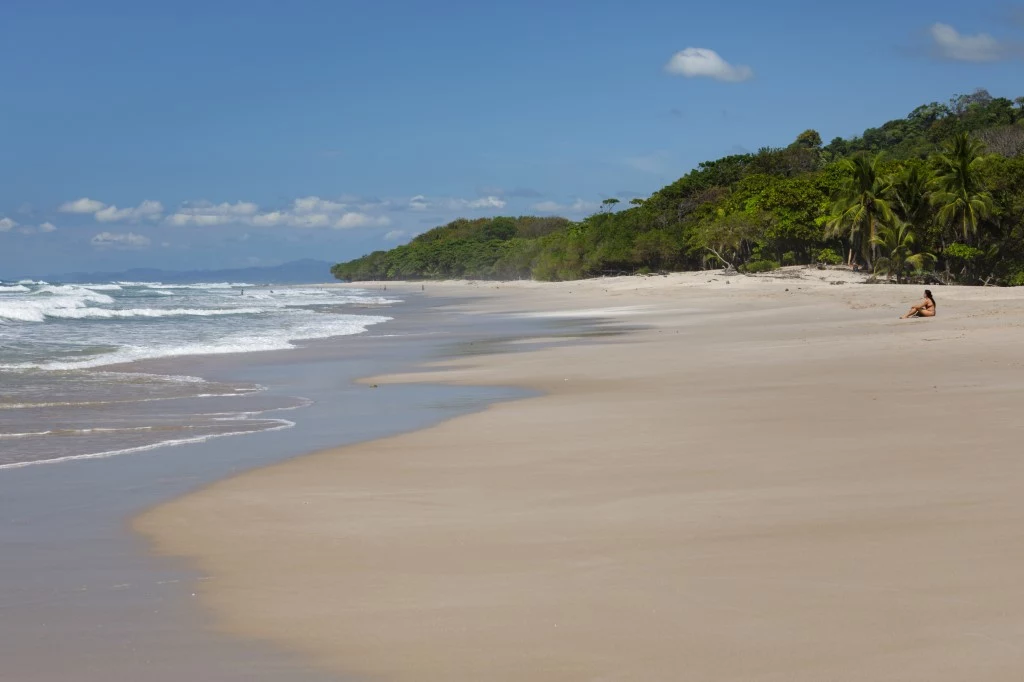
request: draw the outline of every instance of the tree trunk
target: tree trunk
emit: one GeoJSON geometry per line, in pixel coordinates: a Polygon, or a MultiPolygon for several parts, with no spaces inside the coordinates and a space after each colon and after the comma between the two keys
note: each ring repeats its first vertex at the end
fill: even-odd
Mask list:
{"type": "Polygon", "coordinates": [[[877,256],[877,246],[874,241],[876,237],[875,222],[873,216],[869,218],[869,230],[870,240],[869,242],[870,246],[868,252],[868,262],[867,264],[869,272],[873,272],[873,266],[872,268],[873,261],[877,256]]]}

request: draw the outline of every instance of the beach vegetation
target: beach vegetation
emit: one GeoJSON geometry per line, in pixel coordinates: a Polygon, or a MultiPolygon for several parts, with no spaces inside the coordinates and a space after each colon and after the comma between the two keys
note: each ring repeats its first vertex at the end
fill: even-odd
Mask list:
{"type": "Polygon", "coordinates": [[[1011,284],[1024,270],[1024,100],[994,96],[983,89],[917,107],[903,118],[892,120],[852,138],[835,138],[826,145],[817,130],[805,129],[789,144],[707,161],[643,199],[604,199],[595,213],[579,220],[531,216],[460,219],[428,231],[389,251],[376,251],[331,269],[338,278],[355,280],[426,279],[444,278],[570,280],[594,276],[723,268],[754,272],[765,264],[850,266],[903,281],[915,274],[963,284],[1011,284]]]}
{"type": "Polygon", "coordinates": [[[831,248],[826,247],[816,252],[813,258],[814,263],[824,265],[838,265],[843,263],[843,257],[831,248]]]}
{"type": "Polygon", "coordinates": [[[871,270],[878,226],[890,223],[893,217],[887,197],[891,189],[890,181],[882,172],[883,155],[879,154],[871,157],[861,153],[849,158],[837,162],[843,179],[840,188],[835,194],[831,210],[833,215],[828,222],[828,234],[832,236],[846,236],[850,246],[849,263],[854,261],[854,253],[858,249],[867,267],[871,270]]]}
{"type": "Polygon", "coordinates": [[[943,151],[934,157],[936,166],[935,189],[931,199],[938,209],[938,219],[942,224],[950,226],[962,236],[968,242],[976,235],[980,221],[990,216],[994,210],[992,197],[982,184],[979,168],[983,158],[982,153],[985,148],[985,143],[967,133],[957,133],[944,147],[943,151]]]}
{"type": "Polygon", "coordinates": [[[915,237],[908,224],[900,220],[891,225],[881,228],[872,241],[879,254],[874,264],[874,274],[883,274],[888,278],[895,278],[897,283],[903,283],[907,271],[920,273],[932,267],[936,260],[934,255],[928,252],[920,251],[915,252],[915,237]]]}
{"type": "Polygon", "coordinates": [[[751,274],[767,272],[779,269],[781,267],[778,262],[767,260],[756,260],[743,264],[738,271],[751,274]]]}

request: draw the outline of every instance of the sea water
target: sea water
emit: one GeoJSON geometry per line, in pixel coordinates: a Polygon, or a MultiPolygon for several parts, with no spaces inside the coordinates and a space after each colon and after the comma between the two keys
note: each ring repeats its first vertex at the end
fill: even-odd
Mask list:
{"type": "Polygon", "coordinates": [[[136,361],[185,356],[284,350],[306,340],[351,336],[390,319],[387,308],[398,301],[362,290],[312,286],[267,287],[243,283],[170,284],[151,282],[116,282],[85,284],[58,284],[25,280],[18,282],[0,282],[0,469],[79,459],[107,457],[211,439],[291,427],[287,412],[309,404],[301,397],[269,397],[259,384],[230,384],[193,377],[140,372],[131,365],[136,361]]]}
{"type": "MultiPolygon", "coordinates": [[[[248,285],[175,288],[180,298],[167,309],[249,307],[261,297],[270,323],[262,333],[291,339],[280,351],[208,355],[173,355],[165,351],[185,342],[209,346],[239,332],[251,313],[180,316],[176,323],[150,339],[160,354],[127,348],[126,339],[113,335],[108,359],[122,364],[96,364],[84,354],[78,367],[64,368],[43,365],[72,360],[38,356],[29,365],[0,371],[0,395],[11,408],[0,415],[40,409],[36,419],[52,422],[55,408],[38,404],[68,402],[69,411],[95,409],[126,438],[151,433],[130,430],[153,426],[153,420],[221,423],[231,432],[253,420],[283,419],[296,425],[242,436],[212,437],[174,447],[159,445],[123,455],[55,462],[52,447],[73,435],[22,436],[10,440],[44,439],[40,465],[24,465],[25,452],[0,444],[22,459],[0,472],[0,680],[80,682],[214,680],[218,682],[321,682],[356,679],[312,671],[308,661],[263,642],[242,640],[216,632],[195,596],[208,576],[200,566],[149,553],[151,546],[127,530],[129,520],[141,511],[224,478],[308,453],[420,429],[527,393],[509,388],[387,383],[371,386],[356,382],[357,378],[407,372],[428,362],[475,353],[526,350],[526,346],[505,342],[554,334],[580,335],[580,329],[553,327],[550,321],[495,317],[464,310],[461,301],[411,293],[401,302],[364,291],[295,287],[288,290],[248,285]],[[337,331],[344,316],[358,318],[345,335],[304,340],[287,331],[288,318],[322,320],[319,315],[337,331]],[[229,324],[206,339],[207,325],[180,332],[189,320],[229,324]],[[121,362],[129,352],[146,359],[131,363],[121,362]],[[395,318],[387,323],[368,326],[371,318],[395,318]]],[[[128,310],[146,307],[124,302],[126,283],[121,290],[76,285],[114,299],[114,303],[92,301],[83,307],[128,310]]],[[[44,323],[63,330],[63,318],[44,316],[43,323],[23,321],[22,334],[44,323]]],[[[7,321],[5,346],[8,365],[13,355],[13,322],[7,321]]],[[[71,452],[119,451],[97,441],[71,452]]],[[[27,427],[16,417],[17,433],[50,428],[48,424],[27,427]]],[[[50,285],[7,283],[34,291],[50,285]]],[[[93,343],[107,318],[85,337],[93,343]]],[[[110,432],[97,432],[88,438],[110,439],[110,432]]],[[[51,331],[41,337],[51,344],[57,339],[51,331]]]]}

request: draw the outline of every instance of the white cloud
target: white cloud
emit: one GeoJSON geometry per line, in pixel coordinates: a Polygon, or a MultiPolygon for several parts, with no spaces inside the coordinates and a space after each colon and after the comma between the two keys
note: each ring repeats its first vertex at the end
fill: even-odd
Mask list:
{"type": "Polygon", "coordinates": [[[191,214],[179,212],[171,215],[166,218],[167,223],[174,226],[210,226],[223,224],[233,222],[234,218],[230,216],[199,214],[191,214]]]}
{"type": "MultiPolygon", "coordinates": [[[[343,200],[324,199],[317,196],[307,196],[294,199],[288,207],[276,210],[262,211],[256,203],[242,201],[216,204],[204,201],[186,203],[164,218],[164,223],[173,226],[207,227],[230,224],[236,224],[263,227],[279,227],[348,229],[358,227],[387,226],[392,221],[386,216],[374,215],[368,211],[385,207],[383,203],[352,205],[343,200]]],[[[157,221],[164,216],[164,207],[159,201],[147,200],[135,207],[122,208],[87,198],[83,198],[60,205],[59,211],[93,215],[96,221],[103,223],[127,221],[136,223],[145,220],[157,221]]],[[[459,200],[464,207],[481,208],[504,206],[504,201],[496,197],[485,197],[474,201],[459,200]]],[[[93,243],[97,245],[124,244],[128,242],[114,240],[110,233],[101,233],[93,243]]],[[[427,200],[419,196],[425,206],[427,200]]]]}
{"type": "Polygon", "coordinates": [[[280,211],[273,211],[275,212],[263,213],[253,216],[250,220],[251,224],[260,227],[269,227],[281,225],[285,223],[287,219],[287,214],[280,211]]]}
{"type": "Polygon", "coordinates": [[[751,67],[743,65],[733,65],[724,60],[718,53],[711,49],[694,47],[688,47],[674,55],[665,66],[665,70],[670,74],[683,76],[688,78],[701,77],[707,77],[726,82],[742,82],[750,79],[755,75],[751,67]]]}
{"type": "Polygon", "coordinates": [[[1007,56],[1007,51],[995,38],[988,34],[984,33],[969,35],[960,34],[954,27],[941,23],[935,23],[930,27],[930,32],[939,56],[955,61],[982,62],[996,61],[1007,56]]]}
{"type": "Polygon", "coordinates": [[[383,216],[374,216],[361,212],[347,210],[348,204],[313,196],[296,198],[288,208],[262,212],[257,204],[248,202],[213,204],[205,201],[186,205],[167,217],[166,223],[176,226],[213,226],[227,224],[239,224],[263,227],[327,228],[342,229],[370,226],[380,226],[390,224],[390,220],[383,216]]]}
{"type": "Polygon", "coordinates": [[[334,222],[334,218],[331,214],[325,213],[293,213],[287,214],[286,225],[293,227],[307,227],[311,228],[330,227],[334,222]]]}
{"type": "Polygon", "coordinates": [[[120,209],[115,205],[109,205],[95,212],[93,217],[99,222],[114,222],[129,221],[137,222],[143,219],[156,220],[160,218],[164,210],[162,205],[159,201],[145,200],[135,207],[120,209]]]}
{"type": "Polygon", "coordinates": [[[408,205],[411,210],[418,211],[425,211],[431,208],[431,203],[422,195],[417,195],[409,199],[408,205]]]}
{"type": "Polygon", "coordinates": [[[84,197],[73,201],[64,203],[58,207],[58,211],[67,213],[86,214],[93,214],[107,207],[105,203],[84,197]]]}
{"type": "Polygon", "coordinates": [[[132,208],[119,209],[114,205],[110,205],[94,213],[94,218],[100,222],[114,222],[129,218],[132,212],[132,208]]]}
{"type": "Polygon", "coordinates": [[[142,249],[147,247],[152,243],[148,237],[130,232],[126,233],[119,233],[103,232],[95,235],[91,238],[91,243],[94,247],[101,248],[130,249],[142,249]]]}
{"type": "Polygon", "coordinates": [[[259,214],[252,217],[252,224],[256,226],[267,227],[279,226],[312,228],[323,227],[331,227],[335,219],[332,215],[325,213],[296,213],[290,210],[285,210],[259,214]]]}
{"type": "Polygon", "coordinates": [[[479,209],[485,209],[490,208],[501,209],[505,207],[507,203],[506,201],[496,196],[492,195],[469,201],[463,200],[458,200],[465,203],[466,208],[479,209]]]}
{"type": "Polygon", "coordinates": [[[316,196],[308,196],[293,200],[293,211],[300,214],[305,213],[328,213],[344,211],[346,208],[346,204],[320,198],[316,196]]]}
{"type": "Polygon", "coordinates": [[[384,216],[376,217],[361,213],[354,212],[344,214],[335,221],[334,227],[341,229],[372,226],[385,226],[390,224],[390,220],[384,216]]]}
{"type": "MultiPolygon", "coordinates": [[[[27,225],[17,227],[18,232],[25,235],[30,235],[38,233],[49,233],[58,230],[52,223],[45,222],[37,226],[27,225]]],[[[0,220],[0,232],[5,232],[19,225],[16,222],[6,218],[0,220]]]]}
{"type": "Polygon", "coordinates": [[[389,241],[395,241],[400,239],[406,235],[406,232],[403,230],[391,230],[384,235],[382,239],[389,241]]]}
{"type": "Polygon", "coordinates": [[[506,201],[498,196],[491,195],[475,199],[453,198],[446,198],[430,199],[423,195],[417,195],[410,198],[406,204],[409,210],[421,212],[430,211],[448,211],[494,209],[501,209],[508,205],[506,201]]]}
{"type": "Polygon", "coordinates": [[[581,214],[590,213],[598,209],[599,204],[592,202],[588,202],[581,199],[576,199],[572,204],[563,204],[553,201],[545,201],[534,204],[532,208],[538,212],[547,213],[576,214],[581,214]]]}
{"type": "Polygon", "coordinates": [[[198,202],[187,204],[178,209],[175,213],[167,217],[166,223],[176,226],[211,226],[239,222],[256,214],[260,210],[256,203],[238,201],[234,203],[213,204],[209,202],[198,202]]]}
{"type": "Polygon", "coordinates": [[[109,205],[93,199],[84,197],[60,205],[57,210],[64,213],[85,214],[92,214],[95,220],[99,222],[117,222],[129,220],[135,222],[145,219],[156,220],[162,215],[164,209],[160,201],[145,200],[135,207],[121,209],[114,205],[109,205]]]}
{"type": "Polygon", "coordinates": [[[297,227],[330,227],[333,220],[331,215],[323,213],[317,213],[297,214],[288,210],[256,214],[249,222],[253,225],[259,227],[274,227],[278,226],[297,227]]]}

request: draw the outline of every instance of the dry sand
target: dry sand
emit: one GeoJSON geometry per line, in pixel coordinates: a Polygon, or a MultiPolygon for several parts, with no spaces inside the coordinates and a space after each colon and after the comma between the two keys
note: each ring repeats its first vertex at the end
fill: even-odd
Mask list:
{"type": "Polygon", "coordinates": [[[224,631],[277,642],[354,679],[430,682],[588,680],[927,681],[1020,680],[1024,670],[1024,421],[1024,290],[936,287],[938,318],[897,321],[921,288],[829,283],[817,270],[791,271],[780,278],[727,277],[714,273],[547,284],[426,285],[426,292],[468,297],[467,311],[603,316],[647,329],[568,346],[454,360],[408,376],[372,378],[382,389],[398,380],[517,385],[542,389],[544,396],[508,403],[416,433],[314,455],[239,476],[146,513],[135,525],[164,553],[190,558],[211,576],[199,593],[224,631]]]}

